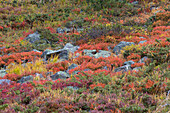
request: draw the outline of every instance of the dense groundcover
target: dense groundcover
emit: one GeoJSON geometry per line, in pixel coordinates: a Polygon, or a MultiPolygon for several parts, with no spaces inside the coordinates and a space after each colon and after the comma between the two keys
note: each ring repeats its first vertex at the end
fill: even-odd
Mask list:
{"type": "Polygon", "coordinates": [[[1,0],[0,3],[0,112],[5,113],[87,113],[166,113],[170,111],[170,105],[169,101],[170,91],[170,40],[170,12],[168,0],[77,0],[1,0]]]}

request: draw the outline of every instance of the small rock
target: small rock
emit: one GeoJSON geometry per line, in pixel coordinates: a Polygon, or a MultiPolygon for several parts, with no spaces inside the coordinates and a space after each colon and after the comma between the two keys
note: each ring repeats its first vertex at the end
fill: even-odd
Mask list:
{"type": "Polygon", "coordinates": [[[137,1],[135,1],[130,4],[135,4],[133,5],[140,3],[137,1]]]}
{"type": "Polygon", "coordinates": [[[142,44],[148,41],[146,40],[142,41],[141,41],[137,44],[142,44]]]}
{"type": "Polygon", "coordinates": [[[4,78],[3,77],[8,73],[4,70],[0,70],[0,77],[4,78]]]}
{"type": "Polygon", "coordinates": [[[136,67],[132,69],[134,70],[132,71],[136,70],[134,71],[140,71],[138,70],[142,68],[140,67],[136,67]]]}
{"type": "Polygon", "coordinates": [[[146,57],[142,57],[144,58],[140,59],[138,63],[145,63],[145,61],[149,58],[145,56],[146,57]]]}
{"type": "MultiPolygon", "coordinates": [[[[68,68],[66,72],[68,73],[69,71],[70,70],[75,68],[79,66],[76,64],[71,64],[68,68]]],[[[73,73],[74,73],[74,72],[73,71],[73,73]]]]}
{"type": "Polygon", "coordinates": [[[138,37],[140,38],[145,39],[147,38],[142,37],[138,37]]]}
{"type": "Polygon", "coordinates": [[[69,89],[78,90],[79,88],[78,87],[68,86],[66,87],[69,89]]]}
{"type": "Polygon", "coordinates": [[[135,62],[131,60],[129,61],[124,62],[124,65],[130,65],[130,67],[132,63],[133,65],[135,62]]]}
{"type": "Polygon", "coordinates": [[[68,54],[69,54],[68,50],[63,49],[55,50],[57,51],[49,50],[48,49],[44,51],[41,56],[42,57],[46,60],[48,60],[50,58],[52,57],[50,56],[55,57],[53,56],[58,56],[59,60],[60,59],[68,60],[68,54]]]}
{"type": "Polygon", "coordinates": [[[31,81],[33,81],[33,76],[31,75],[23,77],[18,81],[16,82],[18,83],[23,83],[31,81]]]}
{"type": "Polygon", "coordinates": [[[56,73],[55,74],[50,76],[52,80],[63,79],[71,78],[69,77],[71,76],[67,73],[63,71],[60,71],[56,73]]]}
{"type": "Polygon", "coordinates": [[[66,50],[67,50],[73,53],[77,50],[78,50],[79,46],[73,46],[72,44],[68,43],[67,43],[63,49],[66,50]]]}
{"type": "Polygon", "coordinates": [[[79,33],[85,29],[82,28],[77,28],[77,30],[79,33]]]}
{"type": "Polygon", "coordinates": [[[111,56],[111,52],[103,50],[99,50],[99,52],[94,55],[95,58],[104,57],[104,58],[107,57],[111,56]]]}
{"type": "Polygon", "coordinates": [[[9,84],[11,81],[12,80],[4,79],[0,79],[0,84],[6,83],[5,82],[9,84]]]}
{"type": "Polygon", "coordinates": [[[56,33],[64,33],[65,31],[63,29],[59,28],[58,27],[56,33]]]}
{"type": "Polygon", "coordinates": [[[113,52],[117,54],[115,55],[118,55],[121,49],[126,46],[135,45],[135,43],[133,42],[129,42],[121,41],[119,44],[114,47],[113,52]]]}
{"type": "Polygon", "coordinates": [[[70,33],[71,31],[70,27],[69,29],[67,28],[65,28],[63,29],[65,33],[70,33]]]}
{"type": "Polygon", "coordinates": [[[73,69],[77,67],[78,67],[78,65],[73,63],[74,64],[71,64],[68,68],[68,70],[73,69]]]}
{"type": "Polygon", "coordinates": [[[89,50],[85,49],[84,51],[83,49],[83,55],[93,57],[95,53],[96,54],[97,53],[96,50],[89,50]]]}
{"type": "Polygon", "coordinates": [[[104,66],[103,69],[108,70],[108,67],[106,66],[104,66]]]}
{"type": "Polygon", "coordinates": [[[123,71],[124,72],[130,70],[131,70],[131,66],[129,65],[124,65],[126,66],[122,66],[115,69],[114,72],[118,72],[123,71]]]}
{"type": "Polygon", "coordinates": [[[83,70],[85,71],[90,71],[90,69],[88,68],[86,69],[83,70]]]}
{"type": "Polygon", "coordinates": [[[35,72],[36,77],[44,78],[42,74],[36,73],[35,72]]]}
{"type": "Polygon", "coordinates": [[[30,42],[30,43],[34,43],[35,41],[40,40],[40,35],[36,30],[36,32],[27,36],[24,40],[26,40],[30,42]]]}
{"type": "Polygon", "coordinates": [[[48,72],[47,71],[46,76],[48,76],[51,75],[49,76],[53,75],[53,72],[48,72]]]}
{"type": "Polygon", "coordinates": [[[34,52],[38,52],[41,53],[41,51],[34,49],[33,50],[34,52]]]}

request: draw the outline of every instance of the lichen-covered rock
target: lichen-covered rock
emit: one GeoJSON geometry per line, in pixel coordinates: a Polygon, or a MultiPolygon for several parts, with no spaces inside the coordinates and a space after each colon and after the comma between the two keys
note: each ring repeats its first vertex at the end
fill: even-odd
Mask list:
{"type": "Polygon", "coordinates": [[[2,77],[2,78],[7,74],[6,70],[0,70],[0,77],[2,77]]]}
{"type": "Polygon", "coordinates": [[[33,81],[33,76],[31,75],[23,77],[18,81],[16,82],[18,83],[23,83],[31,81],[33,81]]]}
{"type": "Polygon", "coordinates": [[[93,56],[96,58],[103,57],[107,57],[111,56],[111,52],[103,50],[98,50],[100,51],[93,56]]]}
{"type": "Polygon", "coordinates": [[[68,57],[69,51],[64,49],[60,49],[55,51],[47,49],[47,50],[44,51],[41,56],[42,57],[46,60],[47,60],[52,57],[57,56],[58,56],[59,60],[60,59],[68,60],[68,57]]]}
{"type": "Polygon", "coordinates": [[[63,49],[66,50],[67,50],[73,53],[77,50],[78,50],[79,46],[73,46],[72,44],[68,43],[67,43],[63,49]]]}
{"type": "Polygon", "coordinates": [[[135,62],[131,60],[129,61],[124,62],[124,65],[130,65],[130,67],[132,63],[133,65],[135,62]]]}
{"type": "Polygon", "coordinates": [[[63,71],[60,71],[56,73],[55,74],[50,76],[52,80],[63,79],[71,78],[69,77],[71,76],[67,73],[63,71]]]}
{"type": "Polygon", "coordinates": [[[35,33],[31,34],[30,34],[23,40],[26,40],[30,42],[30,43],[34,43],[35,41],[40,40],[40,34],[36,31],[35,33]]]}
{"type": "Polygon", "coordinates": [[[142,41],[141,41],[137,44],[142,44],[148,41],[146,40],[142,41]]]}
{"type": "Polygon", "coordinates": [[[132,69],[134,70],[132,71],[139,71],[140,68],[141,70],[141,67],[136,67],[132,69]]]}
{"type": "Polygon", "coordinates": [[[144,58],[140,59],[138,63],[145,63],[145,61],[149,58],[145,56],[146,57],[142,57],[144,58]]]}
{"type": "Polygon", "coordinates": [[[124,65],[126,66],[122,66],[115,69],[114,72],[120,72],[120,71],[124,72],[130,70],[131,70],[131,66],[129,65],[124,65]]]}
{"type": "Polygon", "coordinates": [[[9,84],[11,81],[12,80],[4,79],[0,79],[0,84],[7,83],[9,84]]]}
{"type": "Polygon", "coordinates": [[[117,54],[115,55],[118,55],[121,49],[126,46],[135,45],[135,43],[133,42],[129,42],[121,41],[119,44],[114,47],[113,52],[117,54]]]}
{"type": "Polygon", "coordinates": [[[89,50],[85,49],[84,51],[83,49],[83,55],[93,57],[95,53],[96,54],[97,53],[96,50],[89,50]]]}

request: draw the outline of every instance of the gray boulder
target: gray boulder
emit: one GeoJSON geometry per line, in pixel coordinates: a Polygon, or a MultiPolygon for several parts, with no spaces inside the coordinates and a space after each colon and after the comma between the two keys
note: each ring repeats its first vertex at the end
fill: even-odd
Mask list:
{"type": "Polygon", "coordinates": [[[67,87],[69,89],[76,90],[80,89],[78,87],[68,86],[67,87]]]}
{"type": "Polygon", "coordinates": [[[131,70],[131,66],[129,65],[124,65],[126,66],[122,66],[115,69],[114,72],[120,72],[120,71],[124,72],[130,70],[131,70]]]}
{"type": "Polygon", "coordinates": [[[23,83],[33,81],[33,76],[31,75],[23,77],[18,81],[16,82],[18,83],[23,83]]]}
{"type": "Polygon", "coordinates": [[[106,66],[104,66],[103,69],[108,70],[110,69],[106,66]]]}
{"type": "Polygon", "coordinates": [[[41,51],[34,49],[32,51],[41,53],[41,51]]]}
{"type": "Polygon", "coordinates": [[[57,27],[56,33],[64,33],[66,31],[64,29],[58,28],[57,27]]]}
{"type": "Polygon", "coordinates": [[[138,70],[142,68],[140,67],[136,67],[132,69],[134,70],[132,71],[136,70],[134,71],[140,71],[138,70]]]}
{"type": "Polygon", "coordinates": [[[147,38],[142,37],[138,37],[140,38],[145,39],[147,38]]]}
{"type": "Polygon", "coordinates": [[[80,32],[84,30],[84,28],[77,28],[77,31],[80,32]]]}
{"type": "MultiPolygon", "coordinates": [[[[70,70],[75,68],[79,66],[76,64],[71,64],[68,68],[66,72],[68,73],[69,71],[70,70]]],[[[75,72],[76,71],[72,72],[75,73],[75,72]]]]}
{"type": "Polygon", "coordinates": [[[147,42],[147,40],[143,40],[145,41],[141,41],[137,44],[144,44],[142,43],[147,42]]]}
{"type": "Polygon", "coordinates": [[[132,63],[133,65],[135,62],[131,60],[129,61],[124,62],[124,65],[130,65],[130,67],[132,63]]]}
{"type": "Polygon", "coordinates": [[[136,5],[140,2],[137,1],[134,1],[130,4],[136,5]]]}
{"type": "Polygon", "coordinates": [[[69,54],[68,50],[62,49],[57,50],[55,51],[47,49],[47,50],[44,51],[41,56],[42,57],[46,60],[47,60],[52,57],[57,56],[58,56],[59,60],[60,59],[68,60],[68,54],[69,54]]]}
{"type": "Polygon", "coordinates": [[[126,46],[135,45],[135,43],[133,42],[129,42],[121,41],[119,44],[114,47],[113,52],[117,54],[115,55],[118,55],[121,49],[126,46]]]}
{"type": "Polygon", "coordinates": [[[4,83],[8,83],[8,85],[11,81],[12,80],[4,79],[0,79],[0,85],[4,83]]]}
{"type": "Polygon", "coordinates": [[[63,49],[66,50],[67,50],[73,53],[77,50],[78,50],[79,46],[73,46],[72,44],[68,43],[67,43],[63,49]]]}
{"type": "Polygon", "coordinates": [[[145,59],[146,60],[149,58],[145,56],[146,57],[142,57],[144,58],[140,59],[138,63],[145,63],[145,59]]]}
{"type": "Polygon", "coordinates": [[[60,71],[56,73],[55,74],[50,76],[52,80],[63,79],[71,78],[69,77],[71,76],[67,73],[63,71],[60,71]]]}
{"type": "Polygon", "coordinates": [[[8,73],[4,70],[0,70],[0,77],[4,78],[3,77],[8,73]]]}
{"type": "Polygon", "coordinates": [[[96,50],[89,50],[85,49],[84,51],[83,49],[83,55],[93,57],[95,53],[96,54],[97,53],[96,50]]]}
{"type": "Polygon", "coordinates": [[[92,69],[87,68],[82,71],[90,71],[92,69]]]}
{"type": "Polygon", "coordinates": [[[26,40],[30,42],[30,43],[34,43],[35,41],[40,40],[40,35],[36,30],[36,32],[27,36],[24,40],[26,40]]]}
{"type": "Polygon", "coordinates": [[[103,57],[107,57],[111,56],[111,52],[103,50],[98,50],[100,51],[93,56],[96,58],[103,57]]]}
{"type": "Polygon", "coordinates": [[[36,77],[43,78],[44,78],[42,74],[36,73],[35,72],[36,77]]]}

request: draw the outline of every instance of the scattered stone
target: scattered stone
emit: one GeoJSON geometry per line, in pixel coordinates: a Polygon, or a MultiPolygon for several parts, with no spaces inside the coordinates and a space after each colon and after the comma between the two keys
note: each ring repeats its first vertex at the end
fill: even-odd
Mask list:
{"type": "Polygon", "coordinates": [[[134,70],[132,71],[136,70],[134,71],[140,71],[138,70],[142,68],[140,67],[136,67],[132,69],[134,70]]]}
{"type": "Polygon", "coordinates": [[[77,28],[77,30],[79,33],[85,29],[82,28],[77,28]]]}
{"type": "Polygon", "coordinates": [[[44,78],[42,74],[36,73],[35,72],[35,76],[40,78],[44,78]]]}
{"type": "Polygon", "coordinates": [[[63,29],[59,28],[58,27],[56,33],[64,33],[65,31],[63,29]]]}
{"type": "Polygon", "coordinates": [[[34,52],[38,52],[41,53],[41,51],[34,49],[33,50],[34,52]]]}
{"type": "Polygon", "coordinates": [[[8,85],[11,81],[12,80],[4,79],[0,79],[0,85],[4,83],[8,83],[8,85]]]}
{"type": "Polygon", "coordinates": [[[83,49],[83,55],[93,57],[95,53],[96,54],[97,53],[96,50],[89,50],[85,49],[84,51],[83,49]]]}
{"type": "Polygon", "coordinates": [[[136,5],[140,2],[137,1],[134,1],[130,4],[136,5]]]}
{"type": "Polygon", "coordinates": [[[71,78],[69,77],[71,76],[67,73],[63,71],[60,71],[56,73],[55,74],[50,76],[52,80],[63,79],[71,78]]]}
{"type": "Polygon", "coordinates": [[[65,28],[63,29],[65,33],[70,33],[71,31],[71,29],[69,28],[65,28]]]}
{"type": "Polygon", "coordinates": [[[124,65],[130,65],[130,67],[132,63],[133,65],[135,62],[131,60],[129,61],[124,62],[124,65]]]}
{"type": "Polygon", "coordinates": [[[111,56],[111,52],[103,50],[98,50],[100,51],[93,56],[96,58],[103,57],[107,57],[111,56]]]}
{"type": "Polygon", "coordinates": [[[0,77],[4,78],[3,77],[8,73],[4,70],[0,70],[0,77]]]}
{"type": "Polygon", "coordinates": [[[57,50],[55,51],[47,49],[47,50],[44,51],[41,56],[42,57],[46,60],[47,60],[52,57],[57,56],[58,56],[59,60],[60,59],[68,60],[68,53],[69,55],[68,50],[62,49],[57,50]]]}
{"type": "Polygon", "coordinates": [[[18,81],[16,82],[18,83],[23,83],[31,81],[33,81],[33,76],[31,75],[23,77],[18,81]]]}
{"type": "Polygon", "coordinates": [[[68,86],[67,87],[69,89],[76,90],[80,89],[78,87],[68,86]]]}
{"type": "Polygon", "coordinates": [[[140,38],[145,39],[147,38],[142,37],[138,37],[140,38]]]}
{"type": "MultiPolygon", "coordinates": [[[[68,68],[66,72],[69,73],[69,70],[73,69],[79,66],[76,64],[71,64],[68,68]]],[[[74,72],[76,71],[72,72],[72,73],[76,73],[74,72]]]]}
{"type": "Polygon", "coordinates": [[[154,15],[155,17],[157,13],[162,13],[164,11],[159,10],[155,12],[154,11],[154,15]]]}
{"type": "Polygon", "coordinates": [[[63,49],[66,50],[67,50],[73,53],[77,50],[78,50],[79,46],[73,46],[72,44],[68,43],[67,43],[63,49]]]}
{"type": "Polygon", "coordinates": [[[104,66],[103,69],[108,70],[108,67],[106,66],[104,66]]]}
{"type": "Polygon", "coordinates": [[[49,76],[53,75],[53,72],[47,72],[46,75],[46,77],[49,76]]]}
{"type": "Polygon", "coordinates": [[[142,57],[144,58],[140,59],[138,63],[145,63],[145,61],[149,58],[145,56],[146,57],[142,57]]]}
{"type": "Polygon", "coordinates": [[[36,41],[40,40],[40,35],[36,30],[36,32],[27,36],[24,40],[26,40],[30,42],[30,43],[34,43],[36,41]]]}
{"type": "Polygon", "coordinates": [[[92,69],[86,68],[88,69],[84,69],[84,71],[90,71],[92,69]]]}
{"type": "Polygon", "coordinates": [[[120,72],[120,71],[124,72],[130,70],[131,70],[131,66],[129,65],[124,65],[126,66],[122,66],[115,69],[114,72],[120,72]]]}
{"type": "Polygon", "coordinates": [[[148,41],[146,40],[142,41],[141,41],[137,44],[142,44],[148,41]]]}
{"type": "Polygon", "coordinates": [[[121,49],[126,46],[135,45],[135,43],[133,42],[129,42],[121,41],[119,44],[114,47],[113,52],[117,54],[115,55],[118,55],[121,49]]]}
{"type": "Polygon", "coordinates": [[[68,68],[68,70],[73,69],[77,67],[78,67],[78,65],[73,63],[74,64],[71,64],[68,68]]]}

